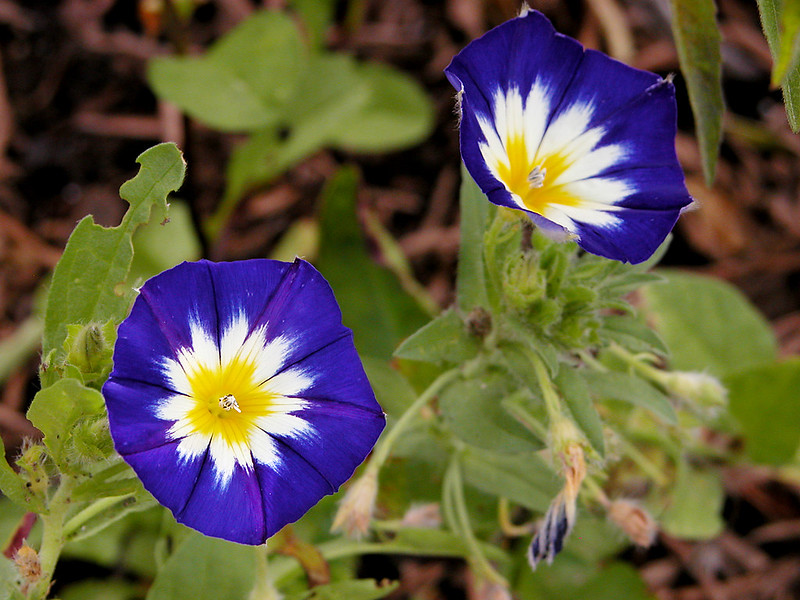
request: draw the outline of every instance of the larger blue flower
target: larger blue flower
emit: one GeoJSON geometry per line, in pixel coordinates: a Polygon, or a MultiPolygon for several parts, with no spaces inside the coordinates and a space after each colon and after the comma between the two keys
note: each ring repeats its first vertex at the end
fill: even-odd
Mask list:
{"type": "Polygon", "coordinates": [[[676,112],[673,84],[654,74],[626,66],[597,51],[585,50],[577,41],[556,32],[546,17],[536,11],[530,11],[493,29],[461,50],[444,72],[460,94],[462,159],[475,181],[493,204],[526,211],[538,226],[558,237],[574,237],[586,251],[621,261],[642,262],[652,255],[673,227],[683,207],[691,202],[675,152],[676,112]]]}
{"type": "Polygon", "coordinates": [[[145,282],[128,318],[120,326],[114,353],[114,369],[103,388],[114,445],[156,499],[172,511],[177,520],[206,534],[246,544],[260,544],[286,524],[296,520],[325,495],[335,492],[367,455],[386,424],[353,345],[352,332],[341,324],[341,315],[329,285],[311,265],[299,259],[290,264],[266,259],[229,263],[184,263],[145,282]]]}

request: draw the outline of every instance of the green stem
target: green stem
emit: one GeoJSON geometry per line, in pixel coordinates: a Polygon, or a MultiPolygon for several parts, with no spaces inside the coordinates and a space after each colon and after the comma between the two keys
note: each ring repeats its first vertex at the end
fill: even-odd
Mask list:
{"type": "Polygon", "coordinates": [[[651,461],[637,448],[623,436],[618,433],[618,439],[619,443],[622,447],[623,453],[658,485],[664,487],[669,482],[668,478],[664,475],[663,470],[651,461]]]}
{"type": "Polygon", "coordinates": [[[431,384],[409,407],[390,430],[380,439],[375,448],[367,468],[377,473],[388,458],[392,447],[396,440],[413,420],[419,411],[435,397],[440,391],[460,374],[460,370],[456,368],[445,372],[435,379],[431,384]]]}
{"type": "Polygon", "coordinates": [[[460,462],[458,456],[454,456],[445,474],[443,485],[449,487],[452,501],[453,517],[457,525],[458,533],[464,538],[476,567],[482,576],[490,581],[507,587],[508,583],[505,579],[491,564],[485,556],[472,529],[466,504],[460,462]]]}
{"type": "Polygon", "coordinates": [[[663,383],[663,371],[641,360],[636,356],[617,344],[611,344],[608,349],[613,354],[624,362],[635,371],[642,375],[647,379],[660,385],[663,383]]]}
{"type": "Polygon", "coordinates": [[[280,600],[282,596],[275,586],[272,578],[270,575],[268,555],[269,551],[268,546],[265,544],[256,548],[256,575],[253,589],[249,595],[248,600],[280,600]]]}
{"type": "Polygon", "coordinates": [[[538,380],[543,397],[546,410],[551,423],[555,423],[562,418],[562,415],[560,399],[553,385],[546,367],[541,358],[534,352],[528,349],[523,345],[531,362],[538,380]]]}
{"type": "Polygon", "coordinates": [[[548,432],[541,422],[532,415],[516,400],[516,396],[511,396],[512,400],[502,402],[503,407],[521,424],[542,441],[546,442],[548,438],[548,432]]]}
{"type": "Polygon", "coordinates": [[[103,498],[94,502],[82,510],[68,521],[63,528],[63,536],[64,540],[68,540],[88,521],[114,505],[134,495],[134,493],[130,493],[125,495],[103,498]]]}
{"type": "Polygon", "coordinates": [[[65,516],[69,507],[74,480],[66,475],[62,475],[61,481],[57,490],[51,499],[48,506],[49,512],[40,516],[43,526],[43,535],[39,553],[39,557],[41,569],[41,576],[38,582],[28,591],[28,600],[44,600],[49,591],[53,574],[61,551],[64,545],[64,539],[63,528],[65,516]]]}

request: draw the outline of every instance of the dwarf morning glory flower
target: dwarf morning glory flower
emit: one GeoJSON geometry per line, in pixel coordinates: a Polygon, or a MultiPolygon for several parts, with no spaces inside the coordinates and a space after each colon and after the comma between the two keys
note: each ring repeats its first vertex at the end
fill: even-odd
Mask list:
{"type": "Polygon", "coordinates": [[[557,33],[544,15],[532,10],[493,29],[464,48],[444,71],[460,95],[460,145],[462,158],[473,179],[494,204],[528,212],[535,224],[554,237],[575,239],[585,250],[608,258],[635,263],[648,259],[672,229],[682,209],[691,202],[675,152],[676,110],[673,84],[652,73],[631,68],[597,51],[584,49],[577,41],[557,33]]]}
{"type": "Polygon", "coordinates": [[[145,282],[128,318],[120,325],[114,353],[114,369],[103,388],[114,445],[156,499],[173,512],[177,520],[208,535],[246,544],[260,544],[286,524],[296,520],[325,495],[335,492],[369,453],[386,422],[373,393],[329,285],[309,263],[298,259],[293,264],[264,259],[227,263],[184,263],[145,282]]]}

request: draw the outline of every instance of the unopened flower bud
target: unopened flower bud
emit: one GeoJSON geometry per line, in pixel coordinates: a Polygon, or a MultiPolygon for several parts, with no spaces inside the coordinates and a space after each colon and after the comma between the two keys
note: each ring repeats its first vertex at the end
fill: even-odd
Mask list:
{"type": "Polygon", "coordinates": [[[608,507],[608,516],[610,520],[623,530],[630,539],[637,545],[643,547],[649,547],[654,541],[658,528],[654,519],[647,511],[634,501],[626,499],[619,499],[610,503],[608,507]]]}
{"type": "Polygon", "coordinates": [[[665,372],[660,382],[670,394],[693,403],[700,408],[713,408],[723,406],[727,403],[727,391],[716,378],[706,373],[677,371],[679,372],[665,372]]]}
{"type": "Polygon", "coordinates": [[[373,515],[378,488],[377,473],[368,468],[362,477],[349,487],[340,505],[332,526],[331,531],[339,531],[352,538],[362,538],[368,531],[373,515]]]}

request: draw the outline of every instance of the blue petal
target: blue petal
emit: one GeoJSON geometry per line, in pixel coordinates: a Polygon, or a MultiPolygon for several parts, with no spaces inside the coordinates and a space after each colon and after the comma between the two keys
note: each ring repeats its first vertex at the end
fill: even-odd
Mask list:
{"type": "Polygon", "coordinates": [[[254,470],[247,470],[238,465],[234,469],[232,477],[222,487],[218,482],[211,460],[206,460],[203,464],[192,494],[180,511],[173,511],[177,521],[202,532],[207,535],[221,538],[243,544],[257,545],[262,544],[273,531],[268,533],[265,524],[263,492],[258,478],[254,470]]]}
{"type": "Polygon", "coordinates": [[[172,393],[151,384],[114,377],[104,385],[103,390],[109,409],[109,427],[117,452],[124,456],[145,451],[162,446],[170,441],[167,431],[173,422],[156,418],[156,409],[172,393]]]}

